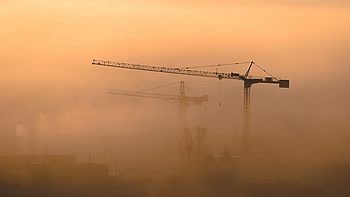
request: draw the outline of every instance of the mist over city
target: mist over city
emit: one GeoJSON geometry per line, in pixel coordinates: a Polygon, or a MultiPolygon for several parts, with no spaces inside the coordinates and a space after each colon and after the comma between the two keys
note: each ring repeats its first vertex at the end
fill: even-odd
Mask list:
{"type": "Polygon", "coordinates": [[[1,40],[0,55],[0,196],[225,196],[253,197],[258,196],[349,196],[350,170],[349,141],[350,83],[348,79],[350,59],[350,4],[346,1],[287,1],[280,0],[258,1],[166,1],[148,0],[128,1],[64,0],[60,1],[20,0],[0,2],[1,40]]]}

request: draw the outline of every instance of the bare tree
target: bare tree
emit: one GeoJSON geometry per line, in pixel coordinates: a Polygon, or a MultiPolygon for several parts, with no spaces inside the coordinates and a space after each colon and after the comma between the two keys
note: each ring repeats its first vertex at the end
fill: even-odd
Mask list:
{"type": "Polygon", "coordinates": [[[207,129],[198,127],[193,128],[195,129],[190,130],[187,128],[183,129],[182,135],[180,139],[180,154],[181,154],[187,163],[193,164],[198,163],[203,157],[205,153],[206,134],[206,130],[207,129]]]}

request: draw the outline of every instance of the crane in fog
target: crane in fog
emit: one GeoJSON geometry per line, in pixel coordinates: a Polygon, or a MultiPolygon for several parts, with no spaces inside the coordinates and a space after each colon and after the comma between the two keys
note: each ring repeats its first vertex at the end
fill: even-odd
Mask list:
{"type": "Polygon", "coordinates": [[[149,92],[141,91],[133,91],[115,90],[111,90],[107,92],[107,94],[122,95],[127,96],[131,96],[147,98],[151,98],[165,100],[169,100],[178,101],[179,109],[179,118],[181,122],[181,124],[185,125],[186,110],[186,106],[190,103],[192,103],[196,105],[201,105],[209,100],[207,95],[197,96],[187,96],[185,93],[185,82],[183,81],[179,81],[181,82],[176,82],[180,84],[179,90],[179,94],[177,95],[166,94],[149,92]]]}
{"type": "Polygon", "coordinates": [[[133,64],[129,63],[98,60],[94,59],[91,64],[93,65],[111,67],[128,69],[132,69],[146,71],[166,73],[203,77],[216,78],[220,80],[225,79],[231,79],[243,81],[244,86],[243,103],[243,119],[242,138],[242,142],[243,154],[247,153],[249,149],[250,122],[250,89],[253,84],[278,84],[280,88],[289,88],[289,80],[281,79],[273,76],[255,62],[251,61],[247,70],[244,74],[237,73],[231,72],[232,73],[221,72],[215,71],[217,72],[209,71],[195,70],[192,68],[217,67],[222,66],[240,64],[247,63],[249,62],[243,62],[223,64],[210,65],[206,66],[184,67],[183,68],[177,67],[169,67],[149,65],[139,64],[133,64]],[[254,76],[249,75],[250,72],[253,65],[257,66],[260,69],[268,75],[264,77],[254,76]]]}

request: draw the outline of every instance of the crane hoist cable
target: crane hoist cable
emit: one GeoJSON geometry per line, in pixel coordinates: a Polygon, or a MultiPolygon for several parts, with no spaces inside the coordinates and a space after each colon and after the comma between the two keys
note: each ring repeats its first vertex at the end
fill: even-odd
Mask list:
{"type": "Polygon", "coordinates": [[[227,63],[217,64],[205,65],[191,66],[185,67],[181,67],[181,69],[186,69],[201,68],[217,67],[224,66],[228,66],[233,65],[244,64],[251,63],[249,62],[233,62],[231,63],[227,63]]]}
{"type": "Polygon", "coordinates": [[[222,104],[222,84],[220,79],[217,83],[218,83],[218,88],[219,100],[218,105],[221,110],[222,104]]]}

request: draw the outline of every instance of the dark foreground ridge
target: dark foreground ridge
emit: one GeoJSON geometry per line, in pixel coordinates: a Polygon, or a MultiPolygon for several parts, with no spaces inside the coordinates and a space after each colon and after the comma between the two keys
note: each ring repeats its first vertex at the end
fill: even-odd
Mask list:
{"type": "Polygon", "coordinates": [[[266,163],[245,161],[240,158],[235,158],[226,154],[220,155],[209,155],[199,163],[193,163],[189,166],[180,168],[161,179],[146,177],[141,177],[130,179],[124,177],[120,174],[110,176],[108,165],[88,162],[84,163],[77,162],[75,155],[6,155],[0,156],[0,196],[151,196],[236,196],[249,197],[262,196],[266,197],[271,196],[303,196],[307,197],[314,196],[320,197],[325,196],[349,196],[350,192],[348,188],[350,181],[350,165],[346,163],[328,165],[321,167],[317,164],[294,162],[266,163]]]}

